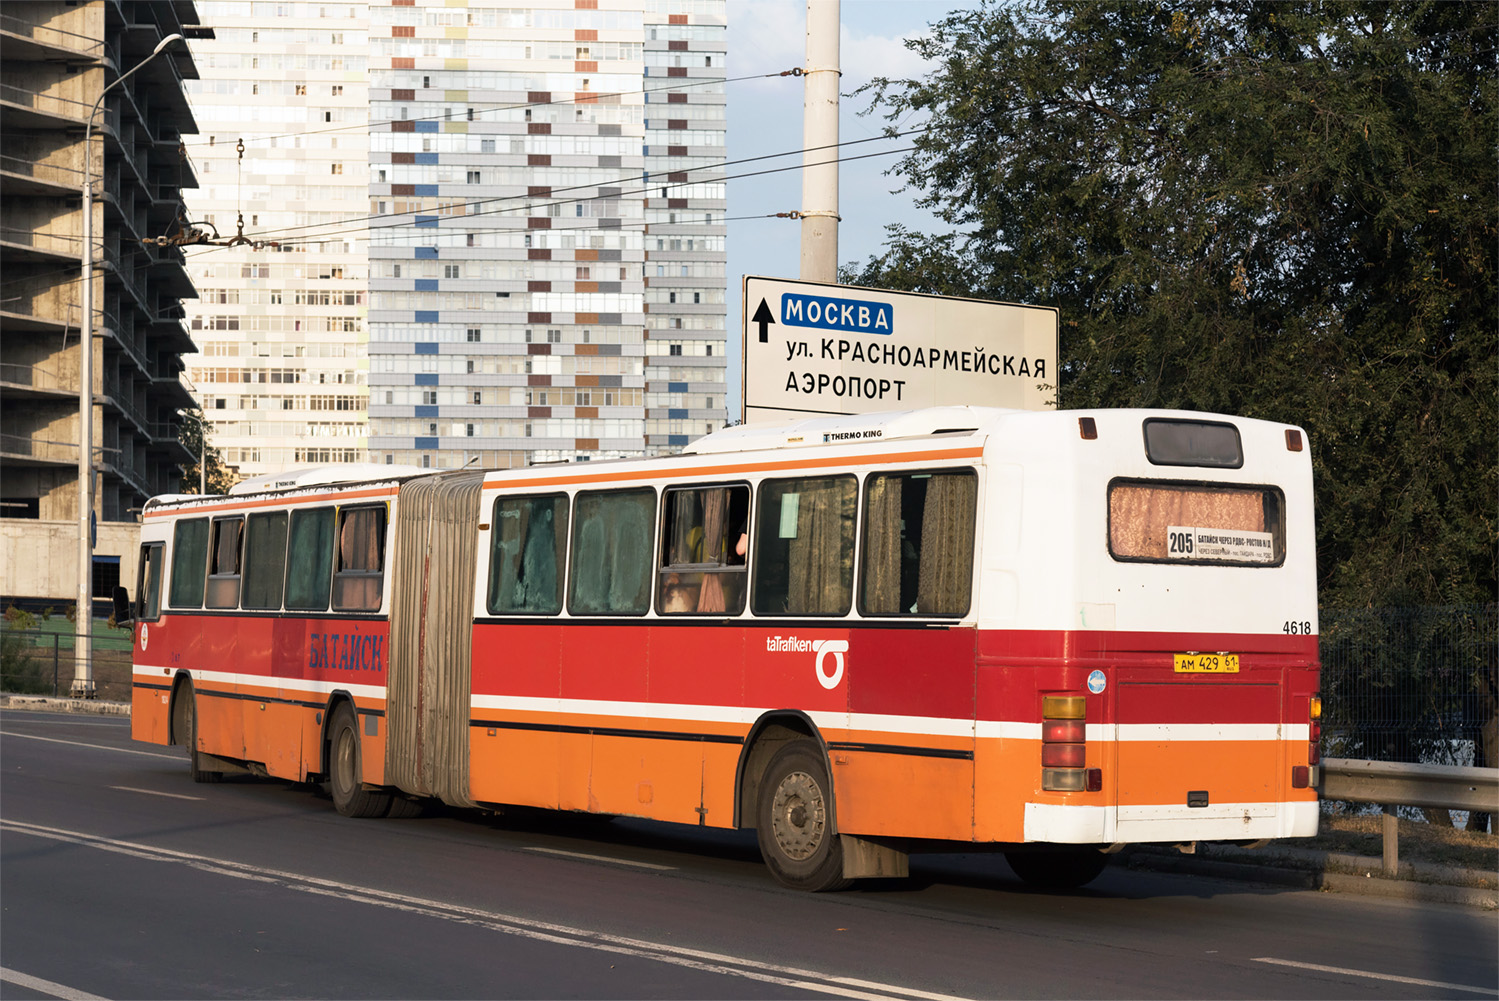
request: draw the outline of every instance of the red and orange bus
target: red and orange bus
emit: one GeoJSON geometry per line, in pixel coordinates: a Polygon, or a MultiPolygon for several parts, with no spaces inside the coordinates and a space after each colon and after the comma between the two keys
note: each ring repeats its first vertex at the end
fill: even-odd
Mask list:
{"type": "Polygon", "coordinates": [[[410,813],[430,798],[461,807],[531,806],[755,831],[769,869],[788,886],[828,890],[860,877],[905,874],[912,850],[998,848],[1026,881],[1074,886],[1098,875],[1109,851],[1126,844],[1262,839],[1315,834],[1318,664],[1311,468],[1304,432],[1275,422],[1169,411],[1026,412],[958,407],[723,429],[676,456],[447,473],[392,469],[356,483],[338,468],[307,471],[219,496],[154,498],[144,511],[135,618],[133,737],[146,742],[189,745],[197,781],[235,770],[328,785],[337,810],[355,818],[410,813]]]}

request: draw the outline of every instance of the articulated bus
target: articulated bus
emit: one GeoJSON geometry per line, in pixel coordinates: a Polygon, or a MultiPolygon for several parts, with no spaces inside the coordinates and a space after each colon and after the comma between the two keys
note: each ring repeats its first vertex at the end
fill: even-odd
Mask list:
{"type": "Polygon", "coordinates": [[[411,815],[429,801],[496,811],[516,805],[754,831],[773,876],[791,887],[825,891],[862,877],[906,875],[911,851],[999,849],[1022,880],[1055,887],[1086,883],[1121,846],[1311,836],[1317,829],[1318,656],[1311,462],[1302,429],[1266,421],[1171,411],[1030,412],[952,407],[722,429],[674,456],[449,473],[367,466],[364,481],[336,468],[310,470],[215,497],[157,497],[145,507],[136,597],[116,596],[135,623],[132,733],[141,742],[188,745],[196,781],[237,771],[327,785],[337,811],[352,818],[411,815]]]}

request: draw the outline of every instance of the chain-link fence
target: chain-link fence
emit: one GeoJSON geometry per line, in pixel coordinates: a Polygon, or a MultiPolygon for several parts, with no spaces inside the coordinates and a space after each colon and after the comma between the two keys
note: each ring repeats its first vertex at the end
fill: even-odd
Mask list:
{"type": "MultiPolygon", "coordinates": [[[[75,647],[76,635],[71,631],[72,623],[66,623],[70,631],[62,632],[45,629],[0,629],[0,691],[12,693],[60,696],[70,695],[76,667],[75,647]]],[[[132,641],[129,632],[103,636],[96,632],[91,643],[91,660],[96,699],[130,702],[132,677],[131,661],[132,641]]]]}
{"type": "Polygon", "coordinates": [[[1495,649],[1499,604],[1322,611],[1320,622],[1324,755],[1386,761],[1489,766],[1499,765],[1499,649],[1495,649]]]}

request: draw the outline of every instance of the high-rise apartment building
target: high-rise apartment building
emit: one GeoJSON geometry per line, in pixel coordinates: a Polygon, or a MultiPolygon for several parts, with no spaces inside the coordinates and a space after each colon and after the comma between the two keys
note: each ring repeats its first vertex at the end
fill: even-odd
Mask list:
{"type": "Polygon", "coordinates": [[[106,599],[122,572],[132,587],[139,511],[149,497],[178,489],[179,465],[193,459],[178,441],[177,410],[194,402],[181,378],[182,354],[194,350],[182,320],[181,297],[193,295],[179,249],[142,242],[170,234],[195,174],[180,145],[197,131],[182,88],[196,76],[189,48],[171,35],[193,34],[198,19],[192,3],[179,0],[33,0],[0,4],[0,359],[0,595],[68,607],[79,596],[80,534],[79,449],[88,448],[95,522],[91,592],[106,599]],[[80,398],[84,182],[93,184],[89,206],[91,330],[91,434],[83,442],[80,398]]]}
{"type": "Polygon", "coordinates": [[[201,6],[219,38],[198,50],[205,80],[195,99],[205,136],[202,210],[226,237],[242,212],[248,238],[281,241],[279,249],[213,251],[192,258],[204,299],[193,328],[205,356],[191,370],[227,458],[245,475],[346,458],[450,469],[674,450],[722,423],[725,416],[724,77],[726,20],[723,0],[537,0],[503,3],[206,0],[201,6]]]}
{"type": "Polygon", "coordinates": [[[188,269],[201,295],[187,316],[200,355],[190,359],[188,372],[225,462],[246,477],[302,466],[367,460],[367,301],[368,107],[367,4],[326,0],[281,3],[253,0],[206,0],[199,9],[216,37],[193,44],[202,78],[188,87],[201,132],[191,152],[200,174],[200,189],[189,202],[193,224],[235,245],[192,249],[188,269]]]}

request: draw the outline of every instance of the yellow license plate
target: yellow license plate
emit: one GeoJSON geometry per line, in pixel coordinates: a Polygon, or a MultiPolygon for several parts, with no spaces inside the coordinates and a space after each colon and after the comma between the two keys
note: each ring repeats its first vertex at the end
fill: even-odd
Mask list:
{"type": "Polygon", "coordinates": [[[1240,669],[1238,654],[1216,653],[1200,654],[1174,654],[1174,670],[1178,673],[1238,673],[1240,669]]]}

